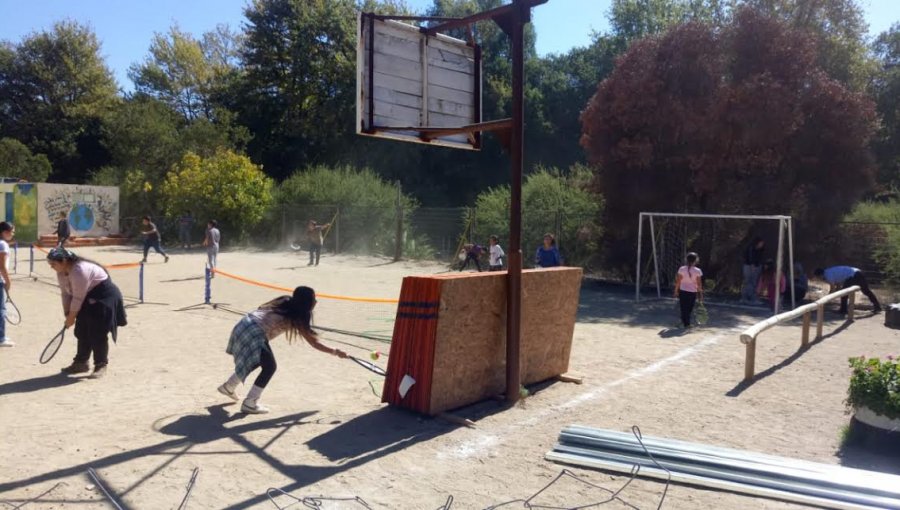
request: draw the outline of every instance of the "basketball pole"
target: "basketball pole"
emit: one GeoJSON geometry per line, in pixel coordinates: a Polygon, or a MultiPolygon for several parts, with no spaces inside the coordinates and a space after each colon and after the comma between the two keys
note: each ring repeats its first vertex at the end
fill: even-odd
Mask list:
{"type": "Polygon", "coordinates": [[[521,199],[523,174],[524,102],[524,26],[530,19],[530,7],[520,0],[515,0],[512,14],[511,35],[512,63],[512,130],[510,140],[511,178],[510,233],[509,246],[511,250],[508,267],[506,367],[506,399],[508,403],[515,403],[519,398],[519,390],[521,383],[520,365],[521,323],[521,280],[523,261],[521,242],[521,199]]]}

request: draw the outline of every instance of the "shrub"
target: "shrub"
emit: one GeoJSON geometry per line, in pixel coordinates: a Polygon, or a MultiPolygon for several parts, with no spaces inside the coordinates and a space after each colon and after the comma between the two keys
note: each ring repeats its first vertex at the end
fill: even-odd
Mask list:
{"type": "MultiPolygon", "coordinates": [[[[567,265],[586,265],[596,251],[597,245],[602,229],[597,220],[602,208],[602,199],[586,190],[591,178],[591,170],[581,165],[574,165],[566,175],[557,169],[541,168],[528,176],[523,184],[522,197],[522,245],[525,265],[532,263],[533,251],[542,241],[544,234],[550,232],[555,234],[567,265]]],[[[509,213],[510,191],[508,186],[491,189],[480,194],[476,200],[475,221],[478,238],[471,241],[487,244],[488,235],[498,235],[502,245],[509,236],[509,213]]]]}
{"type": "Polygon", "coordinates": [[[871,257],[874,262],[890,281],[896,283],[900,282],[900,204],[896,200],[883,203],[869,202],[859,203],[845,221],[856,223],[847,226],[836,241],[836,248],[846,260],[854,260],[858,268],[867,261],[860,261],[858,257],[871,257]]]}
{"type": "Polygon", "coordinates": [[[864,406],[876,413],[891,419],[900,419],[900,364],[891,356],[887,356],[886,360],[875,358],[867,358],[862,356],[849,359],[849,366],[853,369],[846,403],[848,407],[853,408],[864,406]]]}
{"type": "Polygon", "coordinates": [[[202,223],[209,218],[216,218],[224,230],[234,238],[245,240],[254,227],[261,222],[272,204],[273,188],[272,180],[264,175],[260,167],[254,164],[245,156],[226,150],[219,150],[212,156],[203,158],[191,152],[186,153],[167,175],[160,192],[165,212],[169,217],[175,217],[190,209],[202,223]]]}
{"type": "MultiPolygon", "coordinates": [[[[396,236],[398,191],[396,185],[388,182],[369,169],[359,169],[348,166],[335,167],[317,166],[296,172],[279,186],[275,201],[278,207],[273,210],[273,225],[281,224],[285,236],[294,237],[301,235],[306,221],[312,219],[322,222],[331,220],[339,210],[341,249],[347,251],[385,255],[393,255],[395,248],[396,236]]],[[[407,195],[400,195],[400,202],[406,219],[417,207],[416,201],[407,195]]],[[[417,239],[415,252],[426,253],[433,251],[417,239]]],[[[404,220],[407,239],[413,239],[409,232],[408,220],[404,220]]]]}

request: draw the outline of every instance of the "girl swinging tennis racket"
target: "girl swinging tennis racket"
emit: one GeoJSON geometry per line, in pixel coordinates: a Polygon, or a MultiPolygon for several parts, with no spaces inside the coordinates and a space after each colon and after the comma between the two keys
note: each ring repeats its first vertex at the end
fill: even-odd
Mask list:
{"type": "Polygon", "coordinates": [[[270,411],[257,402],[277,367],[273,352],[269,344],[271,340],[284,333],[290,343],[299,335],[316,350],[344,358],[348,357],[346,353],[338,349],[332,349],[320,343],[318,337],[311,327],[312,312],[316,304],[315,291],[308,287],[296,287],[291,296],[282,296],[262,305],[242,318],[232,330],[226,352],[234,357],[235,371],[224,384],[218,387],[218,391],[236,401],[240,399],[235,390],[257,366],[261,370],[252,387],[243,401],[241,412],[259,415],[270,411]]]}

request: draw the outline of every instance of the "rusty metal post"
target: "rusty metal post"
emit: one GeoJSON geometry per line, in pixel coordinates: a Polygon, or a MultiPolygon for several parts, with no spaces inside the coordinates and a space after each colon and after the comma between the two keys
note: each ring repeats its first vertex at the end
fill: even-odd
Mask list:
{"type": "Polygon", "coordinates": [[[520,369],[521,289],[522,260],[521,231],[522,226],[521,222],[524,137],[524,26],[530,19],[530,7],[520,0],[515,0],[515,6],[511,18],[512,78],[512,122],[510,152],[511,162],[510,236],[509,243],[506,342],[506,401],[513,404],[518,400],[521,381],[520,369]]]}

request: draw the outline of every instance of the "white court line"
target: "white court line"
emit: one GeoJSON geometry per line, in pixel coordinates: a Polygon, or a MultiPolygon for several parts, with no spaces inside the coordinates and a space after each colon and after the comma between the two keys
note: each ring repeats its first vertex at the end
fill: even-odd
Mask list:
{"type": "Polygon", "coordinates": [[[485,454],[488,448],[502,443],[504,437],[511,437],[511,432],[524,427],[532,426],[561,411],[571,409],[604,396],[608,392],[631,381],[645,377],[661,370],[717,343],[727,336],[739,333],[742,328],[734,328],[707,338],[681,350],[673,355],[655,362],[642,368],[629,372],[622,378],[612,381],[557,405],[549,405],[531,417],[500,428],[492,434],[482,434],[475,439],[466,441],[459,445],[449,452],[439,452],[437,456],[441,459],[449,457],[464,459],[479,454],[485,454]]]}

